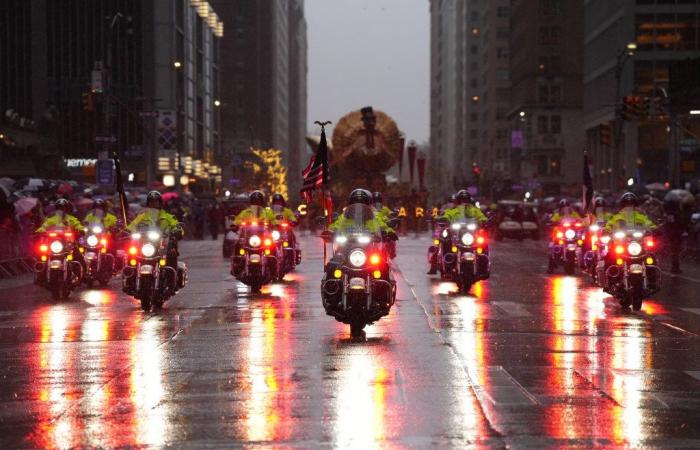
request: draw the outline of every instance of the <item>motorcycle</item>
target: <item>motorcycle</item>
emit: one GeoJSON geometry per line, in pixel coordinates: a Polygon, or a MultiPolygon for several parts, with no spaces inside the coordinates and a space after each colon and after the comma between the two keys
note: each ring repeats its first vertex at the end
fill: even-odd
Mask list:
{"type": "Polygon", "coordinates": [[[607,246],[610,240],[609,234],[604,231],[605,222],[599,222],[589,226],[584,239],[586,248],[583,259],[583,269],[591,278],[594,283],[598,283],[598,266],[600,261],[603,260],[607,251],[607,246]]]}
{"type": "Polygon", "coordinates": [[[68,297],[71,291],[80,285],[83,275],[83,267],[81,263],[74,259],[75,253],[75,242],[76,236],[72,230],[61,227],[54,227],[41,234],[38,241],[38,258],[34,265],[35,277],[35,284],[44,287],[50,291],[54,300],[64,299],[68,297]]]}
{"type": "Polygon", "coordinates": [[[281,217],[277,217],[277,222],[271,233],[277,252],[277,256],[280,261],[281,269],[279,278],[281,281],[286,274],[293,271],[297,265],[301,263],[301,254],[296,237],[293,231],[293,224],[285,220],[281,217]]]}
{"type": "Polygon", "coordinates": [[[660,290],[660,271],[658,267],[654,251],[657,245],[654,237],[639,229],[629,229],[622,231],[616,231],[613,235],[613,241],[610,245],[609,255],[611,262],[605,273],[605,291],[617,298],[624,309],[631,307],[636,311],[640,310],[644,299],[660,290]]]}
{"type": "Polygon", "coordinates": [[[355,204],[347,207],[343,213],[357,225],[352,229],[341,232],[326,231],[323,235],[324,241],[333,243],[332,257],[326,266],[321,285],[322,303],[327,315],[334,317],[337,321],[350,325],[351,337],[356,338],[362,336],[364,327],[375,322],[384,316],[388,315],[396,297],[396,283],[391,273],[390,260],[384,244],[391,238],[383,238],[379,231],[372,231],[364,225],[375,218],[371,208],[365,205],[355,204]]]}
{"type": "Polygon", "coordinates": [[[584,230],[583,224],[579,221],[570,219],[563,219],[558,226],[553,227],[551,240],[549,246],[548,273],[552,274],[558,266],[563,266],[564,272],[568,275],[574,275],[577,265],[581,265],[583,254],[583,250],[584,238],[583,234],[584,230]]]}
{"type": "Polygon", "coordinates": [[[238,227],[239,235],[237,250],[231,258],[231,274],[239,280],[250,287],[253,293],[259,293],[263,285],[270,283],[283,277],[280,260],[275,242],[266,222],[255,220],[243,223],[238,227]]]}
{"type": "Polygon", "coordinates": [[[477,220],[466,218],[451,224],[444,219],[438,221],[443,230],[438,241],[440,270],[442,278],[454,281],[462,293],[468,293],[474,283],[481,280],[487,280],[490,276],[490,253],[487,234],[484,228],[480,227],[477,220]]]}
{"type": "Polygon", "coordinates": [[[79,250],[83,255],[85,263],[83,282],[91,289],[96,281],[103,287],[107,285],[113,276],[118,272],[117,257],[109,252],[109,234],[99,224],[90,224],[85,229],[85,237],[80,240],[80,245],[79,250]]]}
{"type": "Polygon", "coordinates": [[[187,284],[187,266],[182,262],[177,262],[177,270],[168,264],[168,260],[176,256],[177,249],[171,245],[170,239],[177,239],[181,238],[180,232],[170,235],[153,228],[143,228],[136,232],[131,234],[131,240],[128,249],[128,263],[122,272],[123,291],[139,300],[143,311],[160,310],[165,302],[187,284]]]}

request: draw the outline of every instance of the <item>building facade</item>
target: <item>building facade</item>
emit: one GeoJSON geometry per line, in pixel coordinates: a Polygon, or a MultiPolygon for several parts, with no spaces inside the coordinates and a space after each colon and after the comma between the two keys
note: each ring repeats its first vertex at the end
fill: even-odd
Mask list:
{"type": "Polygon", "coordinates": [[[276,148],[282,150],[285,164],[288,168],[291,192],[296,192],[300,181],[300,160],[306,151],[301,137],[306,136],[306,96],[307,47],[303,0],[243,0],[234,2],[229,0],[213,0],[213,5],[225,23],[229,23],[231,32],[223,39],[221,49],[222,73],[227,79],[227,88],[222,93],[222,111],[223,149],[233,165],[226,168],[233,175],[239,163],[247,157],[250,148],[276,148]]]}
{"type": "Polygon", "coordinates": [[[537,190],[541,189],[545,195],[557,195],[564,191],[580,189],[584,139],[581,129],[583,95],[582,91],[583,13],[583,0],[540,0],[536,2],[525,0],[514,0],[512,4],[511,25],[511,54],[510,63],[512,82],[512,97],[508,115],[511,145],[510,166],[512,173],[517,174],[520,182],[530,189],[537,190]]]}
{"type": "MultiPolygon", "coordinates": [[[[111,148],[121,157],[125,171],[133,175],[134,182],[144,184],[163,179],[166,174],[175,175],[178,171],[178,160],[194,181],[208,186],[218,174],[217,161],[219,142],[217,114],[215,108],[218,98],[218,40],[223,34],[223,25],[207,2],[200,0],[127,0],[82,2],[77,0],[38,0],[24,3],[18,11],[9,1],[0,4],[0,15],[24,14],[30,37],[21,34],[9,38],[28,47],[24,63],[24,88],[0,97],[0,107],[4,110],[20,111],[34,122],[48,144],[39,152],[42,159],[55,165],[50,176],[80,176],[67,170],[72,160],[91,161],[105,156],[105,151],[111,148]],[[171,119],[167,137],[158,125],[165,115],[171,119]],[[184,167],[184,160],[191,161],[190,170],[184,167]]],[[[6,70],[0,79],[0,86],[12,86],[18,77],[6,70]]]]}
{"type": "Polygon", "coordinates": [[[669,67],[676,61],[700,57],[700,2],[695,0],[591,0],[584,3],[584,125],[587,147],[593,155],[595,187],[600,189],[619,190],[632,183],[666,182],[679,186],[682,180],[696,178],[697,139],[692,135],[699,136],[698,120],[682,111],[671,117],[666,97],[669,86],[669,67]],[[642,98],[642,110],[630,113],[624,102],[625,96],[638,96],[642,98]]]}

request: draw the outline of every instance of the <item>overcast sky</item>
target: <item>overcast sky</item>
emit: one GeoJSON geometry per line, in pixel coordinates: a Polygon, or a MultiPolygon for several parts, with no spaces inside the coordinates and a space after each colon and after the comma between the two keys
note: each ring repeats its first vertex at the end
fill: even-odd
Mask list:
{"type": "Polygon", "coordinates": [[[308,25],[309,71],[308,81],[309,99],[308,109],[309,129],[317,133],[317,127],[312,125],[315,120],[330,120],[335,123],[348,112],[370,105],[391,115],[409,138],[421,142],[429,138],[429,0],[305,0],[305,6],[308,25]]]}

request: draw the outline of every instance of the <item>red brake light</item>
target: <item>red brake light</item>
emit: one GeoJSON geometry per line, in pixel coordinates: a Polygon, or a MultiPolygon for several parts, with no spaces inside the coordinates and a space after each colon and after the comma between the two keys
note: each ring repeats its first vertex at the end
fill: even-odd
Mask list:
{"type": "Polygon", "coordinates": [[[647,238],[645,242],[646,247],[651,248],[652,248],[655,246],[655,242],[654,242],[653,238],[647,238]]]}
{"type": "Polygon", "coordinates": [[[65,236],[68,237],[72,237],[73,235],[73,233],[71,232],[65,232],[65,236]]]}
{"type": "Polygon", "coordinates": [[[479,245],[483,245],[485,242],[485,238],[482,236],[478,236],[477,239],[477,244],[479,245]]]}
{"type": "Polygon", "coordinates": [[[566,222],[563,224],[565,228],[566,226],[567,228],[571,226],[572,225],[568,222],[566,222]]]}
{"type": "Polygon", "coordinates": [[[255,221],[250,223],[252,224],[250,225],[254,226],[256,226],[259,224],[255,221]]]}
{"type": "Polygon", "coordinates": [[[582,227],[582,223],[578,222],[576,222],[575,225],[575,227],[579,228],[582,227]]]}
{"type": "Polygon", "coordinates": [[[622,246],[616,246],[615,250],[617,254],[623,254],[625,252],[625,248],[622,246]]]}
{"type": "Polygon", "coordinates": [[[379,254],[372,254],[370,257],[370,264],[373,265],[377,265],[381,262],[381,258],[379,254]]]}
{"type": "Polygon", "coordinates": [[[100,244],[103,246],[107,246],[107,240],[106,238],[102,238],[100,241],[100,244]]]}
{"type": "Polygon", "coordinates": [[[562,239],[564,237],[564,233],[560,231],[557,231],[556,236],[558,239],[562,239]]]}
{"type": "Polygon", "coordinates": [[[282,226],[284,228],[288,227],[288,224],[286,223],[282,223],[281,227],[282,226]]]}
{"type": "Polygon", "coordinates": [[[52,237],[56,237],[57,235],[57,233],[56,232],[53,232],[49,233],[49,236],[52,237]]]}
{"type": "Polygon", "coordinates": [[[128,251],[129,254],[132,255],[136,255],[138,252],[138,248],[134,246],[131,246],[128,251]]]}
{"type": "Polygon", "coordinates": [[[264,241],[264,246],[268,247],[271,246],[272,242],[272,240],[268,238],[267,237],[264,241]]]}
{"type": "Polygon", "coordinates": [[[40,252],[45,253],[48,251],[48,246],[45,244],[41,244],[39,247],[40,252]]]}

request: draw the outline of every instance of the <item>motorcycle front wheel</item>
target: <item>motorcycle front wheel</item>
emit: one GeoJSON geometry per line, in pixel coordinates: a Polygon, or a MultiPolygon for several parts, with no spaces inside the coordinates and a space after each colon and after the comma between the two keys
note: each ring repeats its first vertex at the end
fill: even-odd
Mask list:
{"type": "Polygon", "coordinates": [[[362,321],[355,321],[350,324],[351,337],[355,338],[359,338],[363,336],[364,335],[364,331],[365,323],[362,321]]]}

